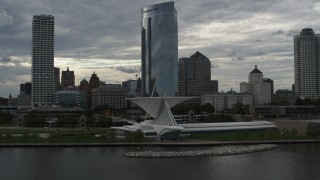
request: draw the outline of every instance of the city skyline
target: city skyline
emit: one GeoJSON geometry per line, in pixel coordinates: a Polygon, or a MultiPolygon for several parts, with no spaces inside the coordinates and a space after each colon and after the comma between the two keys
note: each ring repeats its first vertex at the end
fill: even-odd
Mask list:
{"type": "MultiPolygon", "coordinates": [[[[0,81],[0,96],[7,97],[11,92],[14,97],[19,93],[19,84],[31,81],[31,32],[32,28],[31,21],[34,14],[50,14],[54,16],[56,24],[55,61],[55,66],[65,70],[68,66],[74,70],[77,84],[84,78],[88,79],[93,71],[99,75],[100,79],[109,83],[119,83],[128,79],[135,79],[135,74],[140,72],[141,41],[140,32],[141,8],[162,2],[156,1],[139,1],[124,7],[129,1],[124,0],[113,2],[91,1],[88,5],[86,1],[68,2],[59,1],[51,2],[46,0],[39,3],[31,1],[22,6],[19,1],[4,1],[0,7],[0,70],[1,74],[0,81]]],[[[239,92],[239,83],[247,80],[247,73],[255,64],[275,82],[275,90],[284,88],[290,89],[294,79],[293,36],[298,34],[304,28],[312,28],[319,34],[319,25],[320,4],[315,1],[302,2],[298,1],[269,1],[265,2],[251,1],[246,3],[235,1],[231,3],[216,1],[199,1],[195,2],[176,0],[175,4],[178,16],[178,31],[179,51],[178,58],[185,57],[196,51],[202,52],[211,60],[212,68],[211,78],[219,81],[219,90],[225,90],[233,89],[239,92]]]]}

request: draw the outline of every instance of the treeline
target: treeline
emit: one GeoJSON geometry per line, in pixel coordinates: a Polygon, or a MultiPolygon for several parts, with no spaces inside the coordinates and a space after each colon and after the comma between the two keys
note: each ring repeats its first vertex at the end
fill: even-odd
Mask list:
{"type": "Polygon", "coordinates": [[[225,122],[232,122],[234,121],[232,117],[230,115],[218,114],[211,114],[209,115],[204,119],[204,123],[210,123],[225,122]]]}
{"type": "Polygon", "coordinates": [[[93,116],[93,113],[88,116],[81,116],[83,117],[77,116],[63,116],[57,117],[57,119],[55,123],[53,119],[50,123],[48,120],[47,122],[45,117],[40,115],[40,114],[37,110],[33,110],[29,112],[24,116],[23,125],[29,127],[40,127],[45,126],[51,124],[55,126],[62,127],[77,127],[81,126],[90,127],[110,127],[112,123],[112,119],[111,117],[107,117],[103,115],[93,116]]]}
{"type": "Polygon", "coordinates": [[[13,117],[11,113],[5,112],[0,112],[0,123],[1,125],[8,124],[12,123],[13,121],[13,117]]]}
{"type": "Polygon", "coordinates": [[[184,115],[188,114],[189,111],[193,111],[194,114],[199,114],[203,112],[208,113],[214,113],[215,109],[214,106],[209,103],[203,104],[205,105],[195,104],[180,103],[171,108],[172,113],[175,115],[184,115]]]}

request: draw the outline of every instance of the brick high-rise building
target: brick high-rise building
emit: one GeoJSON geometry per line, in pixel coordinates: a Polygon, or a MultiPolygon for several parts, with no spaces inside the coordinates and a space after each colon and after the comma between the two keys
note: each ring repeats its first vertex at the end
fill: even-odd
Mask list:
{"type": "Polygon", "coordinates": [[[60,88],[60,68],[56,67],[54,67],[54,90],[55,92],[59,90],[60,88]]]}
{"type": "Polygon", "coordinates": [[[75,78],[74,71],[70,71],[68,66],[66,71],[62,71],[61,81],[61,85],[63,89],[67,89],[69,85],[70,86],[75,86],[75,78]]]}

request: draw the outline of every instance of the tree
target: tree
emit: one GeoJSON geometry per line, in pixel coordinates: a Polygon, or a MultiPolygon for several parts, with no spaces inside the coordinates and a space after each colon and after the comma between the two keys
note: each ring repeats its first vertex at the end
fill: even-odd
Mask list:
{"type": "Polygon", "coordinates": [[[249,107],[244,105],[245,104],[239,103],[233,105],[233,110],[235,114],[245,114],[248,110],[249,107]]]}
{"type": "Polygon", "coordinates": [[[99,123],[100,127],[110,127],[112,122],[112,118],[110,117],[100,117],[98,120],[98,125],[99,123]]]}
{"type": "Polygon", "coordinates": [[[299,97],[298,97],[295,102],[295,105],[300,106],[304,105],[303,104],[303,102],[301,98],[299,97]]]}
{"type": "Polygon", "coordinates": [[[144,134],[141,130],[137,130],[134,134],[134,139],[137,141],[142,141],[144,138],[144,134]]]}
{"type": "Polygon", "coordinates": [[[93,116],[93,110],[91,109],[85,109],[87,110],[83,111],[83,115],[87,116],[85,117],[93,116]]]}
{"type": "Polygon", "coordinates": [[[129,132],[126,132],[125,135],[125,140],[128,141],[133,141],[134,137],[133,133],[129,132]]]}
{"type": "Polygon", "coordinates": [[[0,124],[6,124],[13,121],[13,117],[11,113],[5,112],[1,112],[0,115],[0,124]]]}
{"type": "Polygon", "coordinates": [[[188,108],[185,104],[181,103],[178,104],[171,108],[172,113],[176,115],[183,115],[187,114],[188,110],[188,108]]]}
{"type": "Polygon", "coordinates": [[[208,115],[204,120],[204,123],[209,123],[224,122],[232,122],[234,121],[232,117],[229,115],[225,115],[221,114],[217,115],[213,114],[208,115]]]}
{"type": "Polygon", "coordinates": [[[79,125],[79,121],[80,121],[78,117],[62,116],[63,117],[59,117],[57,121],[57,124],[60,126],[75,126],[79,125]]]}
{"type": "Polygon", "coordinates": [[[39,126],[39,125],[41,126],[45,124],[45,117],[41,116],[39,112],[37,110],[33,110],[29,112],[24,116],[25,125],[28,126],[39,126]]]}
{"type": "Polygon", "coordinates": [[[214,113],[215,112],[215,108],[212,104],[208,103],[207,103],[203,105],[201,105],[201,109],[203,112],[210,113],[214,113]]]}

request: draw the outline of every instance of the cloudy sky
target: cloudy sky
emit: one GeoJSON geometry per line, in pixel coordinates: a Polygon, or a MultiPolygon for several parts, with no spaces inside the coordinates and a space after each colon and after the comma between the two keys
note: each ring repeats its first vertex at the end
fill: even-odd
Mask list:
{"type": "MultiPolygon", "coordinates": [[[[35,0],[0,0],[0,96],[7,97],[11,92],[14,97],[19,93],[19,84],[24,82],[31,81],[31,46],[32,16],[39,14],[50,14],[55,16],[55,65],[62,70],[70,69],[75,71],[77,85],[82,78],[88,79],[94,70],[100,78],[107,83],[119,83],[128,79],[135,79],[135,74],[140,72],[140,26],[141,8],[160,2],[153,0],[35,0]]],[[[275,89],[290,89],[293,82],[293,37],[303,28],[310,27],[320,34],[320,3],[315,0],[222,0],[176,0],[175,5],[178,13],[179,49],[179,57],[188,57],[198,50],[211,60],[212,68],[212,79],[219,80],[219,91],[233,89],[238,91],[240,82],[247,81],[249,72],[253,69],[256,64],[266,77],[272,78],[275,82],[275,89]]]]}

